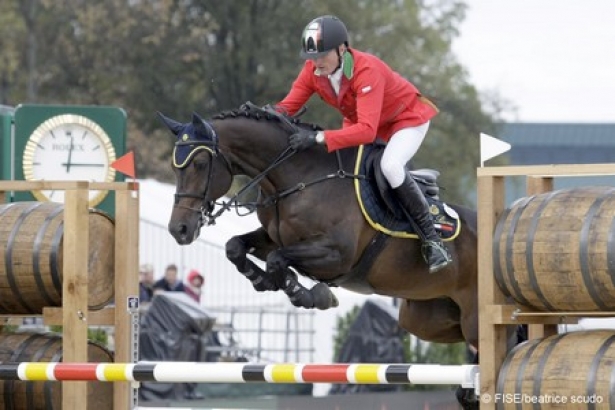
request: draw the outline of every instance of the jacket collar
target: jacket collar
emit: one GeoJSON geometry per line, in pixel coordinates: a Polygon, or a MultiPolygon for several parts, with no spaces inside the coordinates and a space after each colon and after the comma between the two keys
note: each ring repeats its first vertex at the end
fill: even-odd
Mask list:
{"type": "Polygon", "coordinates": [[[350,50],[347,50],[344,54],[342,58],[342,68],[344,76],[348,80],[352,79],[354,72],[354,58],[350,50]]]}
{"type": "Polygon", "coordinates": [[[349,49],[348,51],[344,53],[343,57],[342,67],[343,75],[341,80],[339,92],[337,97],[339,102],[340,104],[344,95],[350,87],[350,81],[353,77],[354,73],[354,57],[349,49]]]}

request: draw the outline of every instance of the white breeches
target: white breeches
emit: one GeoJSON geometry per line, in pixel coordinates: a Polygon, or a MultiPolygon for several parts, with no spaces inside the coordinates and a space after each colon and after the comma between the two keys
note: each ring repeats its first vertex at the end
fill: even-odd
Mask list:
{"type": "Polygon", "coordinates": [[[405,128],[394,133],[385,148],[381,161],[381,167],[383,174],[393,189],[397,188],[403,183],[405,176],[405,165],[416,153],[420,147],[428,130],[430,122],[429,121],[419,126],[405,128]]]}

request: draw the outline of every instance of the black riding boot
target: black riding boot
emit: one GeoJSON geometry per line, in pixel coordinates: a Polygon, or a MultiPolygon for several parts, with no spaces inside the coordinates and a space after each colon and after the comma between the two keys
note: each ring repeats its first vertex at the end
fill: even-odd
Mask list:
{"type": "Polygon", "coordinates": [[[413,219],[423,234],[423,256],[429,266],[429,273],[434,273],[447,266],[453,261],[450,256],[440,237],[435,230],[429,210],[429,206],[423,194],[415,181],[406,174],[405,180],[400,187],[394,189],[395,194],[409,217],[413,219]]]}

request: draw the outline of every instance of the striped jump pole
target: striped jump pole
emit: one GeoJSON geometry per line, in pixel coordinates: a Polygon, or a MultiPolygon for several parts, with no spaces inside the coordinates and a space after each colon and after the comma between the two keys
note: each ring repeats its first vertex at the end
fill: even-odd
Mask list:
{"type": "Polygon", "coordinates": [[[470,388],[475,387],[478,377],[478,365],[399,364],[349,364],[343,363],[317,364],[307,363],[303,364],[291,363],[270,364],[242,363],[162,362],[114,363],[61,363],[21,362],[21,363],[0,363],[0,380],[47,381],[159,382],[172,383],[294,383],[379,384],[416,384],[459,385],[470,388]]]}

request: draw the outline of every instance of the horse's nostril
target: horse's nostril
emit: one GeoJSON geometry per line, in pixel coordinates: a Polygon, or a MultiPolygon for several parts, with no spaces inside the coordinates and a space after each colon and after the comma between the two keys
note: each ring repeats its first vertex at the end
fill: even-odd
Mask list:
{"type": "Polygon", "coordinates": [[[186,235],[188,230],[187,225],[182,223],[183,224],[175,224],[169,225],[169,230],[172,235],[176,237],[181,237],[186,235]]]}

